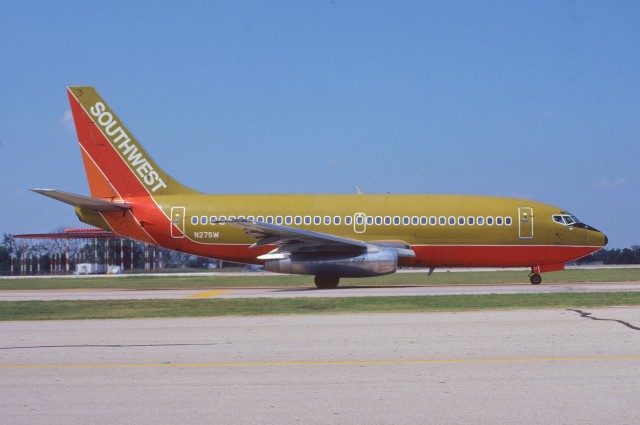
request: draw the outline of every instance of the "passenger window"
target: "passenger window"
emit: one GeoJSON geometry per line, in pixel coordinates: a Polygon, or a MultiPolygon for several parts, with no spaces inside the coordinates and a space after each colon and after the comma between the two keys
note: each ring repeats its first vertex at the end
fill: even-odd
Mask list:
{"type": "Polygon", "coordinates": [[[219,222],[221,222],[221,224],[224,224],[225,220],[226,222],[226,217],[224,216],[220,216],[219,218],[219,222]]]}
{"type": "Polygon", "coordinates": [[[480,226],[484,225],[484,217],[480,216],[478,216],[477,219],[477,224],[480,226]]]}
{"type": "Polygon", "coordinates": [[[304,224],[306,225],[310,225],[311,223],[311,216],[305,216],[304,219],[304,224]]]}
{"type": "Polygon", "coordinates": [[[325,216],[324,219],[324,224],[326,225],[330,225],[331,223],[331,217],[329,216],[325,216]]]}
{"type": "Polygon", "coordinates": [[[271,216],[267,216],[266,218],[266,222],[270,224],[274,223],[273,222],[273,217],[271,216]]]}
{"type": "Polygon", "coordinates": [[[216,224],[217,220],[217,217],[215,216],[211,216],[210,219],[210,224],[216,224]]]}
{"type": "Polygon", "coordinates": [[[473,216],[469,216],[468,218],[467,216],[467,221],[468,225],[474,225],[475,221],[475,218],[473,216]]]}
{"type": "Polygon", "coordinates": [[[235,216],[229,216],[228,219],[228,221],[233,221],[235,220],[235,216]]]}
{"type": "Polygon", "coordinates": [[[283,217],[281,216],[276,216],[276,224],[281,225],[283,222],[283,217]]]}
{"type": "Polygon", "coordinates": [[[440,216],[439,219],[439,224],[442,225],[446,225],[446,217],[442,216],[440,216]]]}
{"type": "Polygon", "coordinates": [[[204,216],[203,215],[200,219],[200,224],[205,225],[206,225],[208,221],[208,217],[204,216]]]}
{"type": "Polygon", "coordinates": [[[452,216],[450,216],[448,220],[450,226],[451,225],[455,225],[456,221],[456,218],[452,216]]]}
{"type": "Polygon", "coordinates": [[[493,224],[493,217],[487,217],[486,219],[486,223],[488,226],[492,226],[493,224]]]}
{"type": "Polygon", "coordinates": [[[391,223],[391,217],[389,216],[385,216],[384,219],[384,224],[386,225],[390,225],[391,223]]]}
{"type": "Polygon", "coordinates": [[[465,217],[461,216],[459,217],[458,218],[458,225],[465,225],[465,221],[466,221],[465,217]]]}
{"type": "Polygon", "coordinates": [[[420,219],[420,224],[423,225],[427,225],[428,220],[426,216],[421,216],[420,219]]]}
{"type": "Polygon", "coordinates": [[[290,216],[286,216],[285,219],[285,224],[287,225],[291,225],[292,223],[292,217],[290,216]]]}
{"type": "Polygon", "coordinates": [[[505,219],[505,223],[507,226],[511,226],[512,224],[512,218],[510,217],[506,217],[505,219]]]}
{"type": "Polygon", "coordinates": [[[193,225],[197,225],[198,223],[198,217],[196,216],[192,216],[191,223],[193,225]]]}
{"type": "Polygon", "coordinates": [[[404,216],[402,220],[404,226],[405,225],[409,225],[410,223],[410,218],[408,216],[404,216]]]}
{"type": "Polygon", "coordinates": [[[258,222],[260,222],[264,223],[265,221],[263,216],[258,216],[257,219],[258,222]]]}
{"type": "Polygon", "coordinates": [[[418,225],[419,223],[419,218],[417,216],[413,216],[411,219],[412,226],[413,225],[418,225]]]}
{"type": "Polygon", "coordinates": [[[376,216],[375,220],[375,224],[377,225],[381,225],[382,223],[382,217],[380,216],[376,216]]]}
{"type": "Polygon", "coordinates": [[[336,225],[340,225],[341,223],[341,217],[339,216],[335,216],[334,219],[334,224],[336,225]]]}
{"type": "Polygon", "coordinates": [[[353,221],[352,222],[352,217],[350,216],[346,216],[345,219],[345,224],[347,225],[351,225],[353,221]]]}
{"type": "Polygon", "coordinates": [[[359,214],[356,218],[356,224],[358,225],[362,225],[363,223],[363,217],[360,215],[359,214]]]}
{"type": "Polygon", "coordinates": [[[244,221],[245,219],[245,217],[243,216],[239,216],[238,219],[240,221],[244,221]]]}
{"type": "Polygon", "coordinates": [[[372,225],[373,223],[373,216],[367,216],[366,220],[367,224],[368,225],[372,225]]]}
{"type": "Polygon", "coordinates": [[[320,225],[321,223],[321,217],[319,216],[314,216],[314,225],[320,225]]]}
{"type": "Polygon", "coordinates": [[[249,216],[246,218],[250,221],[255,221],[255,217],[253,216],[249,216]]]}
{"type": "Polygon", "coordinates": [[[432,225],[432,226],[437,224],[437,218],[434,216],[430,216],[429,219],[429,224],[432,225]]]}
{"type": "Polygon", "coordinates": [[[398,216],[394,216],[393,219],[393,224],[395,225],[399,225],[400,223],[400,217],[398,216]]]}
{"type": "Polygon", "coordinates": [[[300,216],[295,216],[294,223],[297,225],[301,225],[302,223],[302,217],[300,216]]]}
{"type": "Polygon", "coordinates": [[[496,223],[498,226],[502,226],[503,224],[503,218],[501,217],[497,217],[496,219],[496,223]]]}

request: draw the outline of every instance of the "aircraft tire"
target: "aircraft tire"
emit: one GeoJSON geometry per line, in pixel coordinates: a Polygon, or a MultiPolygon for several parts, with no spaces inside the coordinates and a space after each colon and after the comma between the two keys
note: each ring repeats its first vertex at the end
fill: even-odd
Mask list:
{"type": "Polygon", "coordinates": [[[332,276],[318,276],[320,275],[314,277],[315,286],[319,289],[333,289],[337,287],[339,283],[340,278],[332,276]]]}
{"type": "Polygon", "coordinates": [[[533,274],[531,275],[530,276],[530,280],[531,284],[535,285],[539,285],[542,281],[542,278],[540,274],[533,274]]]}

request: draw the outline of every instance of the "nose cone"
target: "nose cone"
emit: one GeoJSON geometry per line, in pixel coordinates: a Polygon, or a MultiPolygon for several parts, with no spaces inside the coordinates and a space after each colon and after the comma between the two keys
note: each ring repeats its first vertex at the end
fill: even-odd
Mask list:
{"type": "Polygon", "coordinates": [[[586,230],[586,245],[594,247],[605,247],[608,243],[608,237],[602,232],[595,228],[582,223],[577,224],[573,227],[580,228],[586,230]]]}
{"type": "Polygon", "coordinates": [[[599,246],[603,247],[607,245],[608,243],[608,237],[602,232],[596,229],[591,228],[594,234],[595,235],[589,238],[593,240],[595,246],[599,246]]]}

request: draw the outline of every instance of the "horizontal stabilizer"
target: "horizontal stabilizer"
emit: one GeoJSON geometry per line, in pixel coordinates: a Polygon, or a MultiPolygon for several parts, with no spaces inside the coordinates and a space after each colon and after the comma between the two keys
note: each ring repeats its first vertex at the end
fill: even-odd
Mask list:
{"type": "Polygon", "coordinates": [[[98,212],[112,212],[129,210],[132,207],[124,203],[118,203],[98,198],[94,198],[70,193],[52,189],[31,189],[32,191],[79,208],[85,209],[98,212]]]}

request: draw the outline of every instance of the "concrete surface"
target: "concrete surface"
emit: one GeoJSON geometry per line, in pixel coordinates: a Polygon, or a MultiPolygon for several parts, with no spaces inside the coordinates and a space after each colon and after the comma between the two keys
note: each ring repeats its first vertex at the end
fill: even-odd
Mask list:
{"type": "Polygon", "coordinates": [[[536,293],[593,292],[640,291],[640,282],[610,282],[606,283],[554,283],[538,285],[522,284],[471,285],[423,286],[354,287],[343,286],[330,290],[318,290],[311,287],[243,288],[181,289],[131,290],[105,289],[29,290],[0,290],[0,301],[59,300],[153,299],[218,298],[283,298],[306,297],[345,297],[443,295],[474,294],[511,294],[536,293]]]}
{"type": "Polygon", "coordinates": [[[259,424],[453,424],[565,424],[640,423],[640,308],[608,308],[578,311],[552,310],[446,313],[160,319],[30,322],[0,322],[0,422],[10,424],[165,424],[172,423],[259,424]]]}

